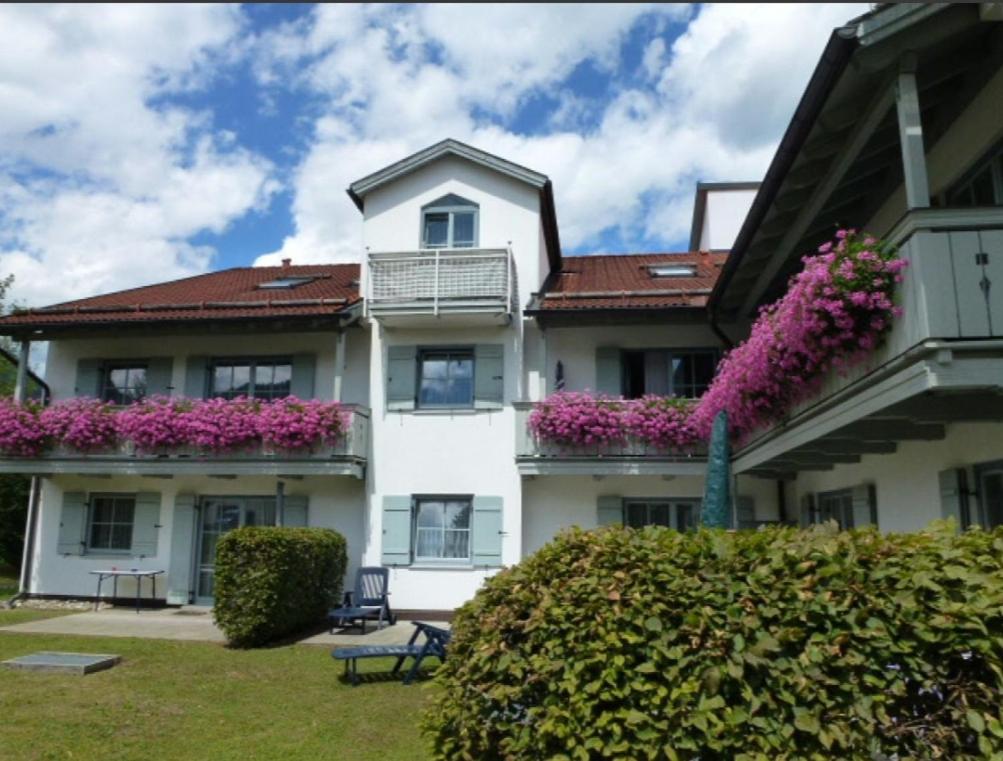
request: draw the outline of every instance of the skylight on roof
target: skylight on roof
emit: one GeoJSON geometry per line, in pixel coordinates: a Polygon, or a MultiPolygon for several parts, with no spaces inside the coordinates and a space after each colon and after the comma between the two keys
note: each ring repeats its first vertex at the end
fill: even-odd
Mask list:
{"type": "Polygon", "coordinates": [[[653,277],[695,277],[697,273],[696,265],[692,264],[668,264],[666,265],[652,265],[648,267],[649,274],[653,277]]]}
{"type": "Polygon", "coordinates": [[[312,276],[301,276],[299,277],[281,277],[265,282],[259,283],[257,287],[261,289],[292,289],[297,287],[314,281],[316,278],[312,276]]]}

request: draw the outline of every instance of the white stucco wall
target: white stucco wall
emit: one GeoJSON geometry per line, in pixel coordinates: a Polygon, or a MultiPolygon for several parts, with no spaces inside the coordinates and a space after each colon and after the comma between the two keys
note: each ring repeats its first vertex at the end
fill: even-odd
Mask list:
{"type": "MultiPolygon", "coordinates": [[[[702,499],[704,492],[704,478],[700,476],[661,477],[655,476],[610,476],[598,480],[588,476],[541,476],[523,481],[523,543],[525,555],[534,552],[548,542],[562,530],[575,526],[585,529],[597,528],[597,501],[600,496],[613,495],[626,498],[681,499],[702,499]]],[[[776,482],[748,477],[739,477],[737,495],[754,498],[757,520],[777,520],[776,482]]]]}
{"type": "Polygon", "coordinates": [[[614,346],[626,349],[657,348],[722,348],[720,341],[707,324],[682,324],[574,327],[550,328],[545,331],[546,351],[546,380],[548,392],[554,388],[557,361],[563,362],[566,391],[596,390],[596,349],[601,346],[614,346]]]}
{"type": "MultiPolygon", "coordinates": [[[[195,354],[213,357],[285,355],[312,353],[317,357],[314,384],[315,398],[328,400],[332,398],[334,387],[336,332],[311,332],[306,333],[279,333],[223,335],[177,335],[142,337],[110,337],[54,340],[50,343],[45,378],[56,400],[74,396],[78,360],[87,358],[118,359],[170,356],[174,358],[172,375],[173,395],[183,396],[187,358],[195,354]]],[[[361,329],[349,329],[346,333],[346,358],[342,402],[368,405],[369,389],[369,331],[361,329]]]]}
{"type": "MultiPolygon", "coordinates": [[[[369,528],[366,564],[380,565],[382,552],[382,508],[384,495],[440,494],[502,496],[503,502],[502,562],[510,565],[521,558],[521,489],[515,465],[515,417],[511,404],[519,385],[520,363],[518,335],[513,328],[456,328],[448,330],[383,329],[373,343],[371,374],[373,378],[371,432],[373,454],[368,471],[369,501],[369,528]],[[505,406],[498,410],[424,411],[387,411],[385,406],[386,350],[387,345],[468,346],[479,343],[502,343],[505,347],[504,368],[505,406]]],[[[463,568],[448,569],[407,567],[392,570],[393,605],[402,609],[452,609],[471,597],[490,570],[463,568]]]]}
{"type": "Polygon", "coordinates": [[[864,483],[875,484],[879,527],[884,531],[895,532],[918,531],[942,517],[938,473],[946,469],[963,467],[1003,459],[1003,425],[996,423],[949,424],[945,439],[938,441],[900,441],[897,452],[891,454],[862,456],[860,463],[836,465],[832,471],[805,472],[799,475],[795,484],[796,498],[791,504],[795,516],[802,494],[849,488],[864,483]]]}
{"type": "MultiPolygon", "coordinates": [[[[92,596],[96,589],[96,579],[88,571],[112,567],[168,571],[173,524],[174,500],[177,493],[193,493],[200,496],[266,496],[276,494],[276,479],[271,477],[245,477],[229,480],[193,476],[164,479],[118,476],[109,479],[72,476],[60,476],[42,479],[39,531],[31,571],[30,591],[34,594],[47,594],[92,596]],[[82,491],[88,493],[119,493],[158,492],[162,495],[157,553],[155,557],[138,558],[115,554],[92,554],[63,556],[56,553],[63,491],[82,491]]],[[[363,481],[348,477],[309,477],[298,481],[286,480],[286,494],[309,496],[308,525],[335,529],[345,536],[348,546],[349,567],[345,579],[346,588],[350,588],[364,551],[365,531],[365,493],[363,481]]],[[[119,595],[125,597],[135,594],[134,580],[120,579],[119,595]]],[[[157,578],[158,597],[163,600],[167,587],[167,574],[157,578]]],[[[149,596],[149,580],[143,583],[143,597],[149,596]]],[[[102,592],[110,595],[111,590],[107,581],[102,592]]]]}
{"type": "Polygon", "coordinates": [[[703,224],[700,234],[698,250],[730,250],[743,223],[757,191],[753,190],[720,190],[707,190],[703,224]]]}
{"type": "MultiPolygon", "coordinates": [[[[421,247],[421,207],[449,193],[454,193],[479,205],[479,248],[512,248],[519,290],[519,304],[525,306],[531,292],[537,290],[546,273],[540,269],[545,259],[540,250],[542,241],[538,190],[527,184],[456,157],[445,157],[372,192],[364,198],[364,241],[368,251],[412,251],[421,247]]],[[[363,263],[363,288],[367,276],[366,267],[363,263]]]]}

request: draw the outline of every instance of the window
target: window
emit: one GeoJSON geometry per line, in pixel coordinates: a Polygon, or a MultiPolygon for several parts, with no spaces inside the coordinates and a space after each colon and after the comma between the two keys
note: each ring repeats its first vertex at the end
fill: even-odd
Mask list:
{"type": "Polygon", "coordinates": [[[474,354],[472,349],[424,350],[419,352],[418,395],[418,408],[454,408],[473,407],[474,399],[474,354]]]}
{"type": "Polygon", "coordinates": [[[298,286],[310,283],[317,279],[315,276],[301,276],[297,277],[283,277],[257,284],[258,289],[292,289],[298,286]]]}
{"type": "Polygon", "coordinates": [[[947,206],[958,207],[1003,206],[1003,149],[997,147],[956,185],[947,194],[947,206]]]}
{"type": "Polygon", "coordinates": [[[624,525],[634,528],[640,528],[650,525],[664,526],[684,531],[694,526],[694,518],[696,511],[696,503],[692,501],[660,500],[627,500],[624,504],[624,525]]]}
{"type": "Polygon", "coordinates": [[[851,489],[835,491],[819,493],[818,498],[816,522],[823,523],[830,520],[834,520],[842,530],[852,529],[854,525],[853,499],[851,489]]]}
{"type": "Polygon", "coordinates": [[[472,506],[471,498],[416,498],[415,503],[415,557],[416,561],[470,560],[470,533],[472,506]]]}
{"type": "Polygon", "coordinates": [[[292,371],[291,359],[238,360],[215,360],[211,363],[210,386],[210,397],[230,399],[243,396],[266,400],[286,397],[290,394],[292,371]]]}
{"type": "Polygon", "coordinates": [[[975,470],[978,487],[979,506],[981,515],[979,517],[983,526],[988,529],[993,529],[1003,525],[1003,462],[995,462],[976,466],[975,470]]]}
{"type": "Polygon", "coordinates": [[[649,274],[653,277],[695,277],[697,273],[695,264],[674,264],[672,265],[653,265],[648,267],[649,274]]]}
{"type": "Polygon", "coordinates": [[[100,396],[103,401],[118,405],[126,405],[143,399],[147,392],[147,365],[131,363],[129,364],[109,364],[104,367],[101,378],[101,391],[100,396]]]}
{"type": "Polygon", "coordinates": [[[715,374],[718,358],[717,350],[678,351],[670,350],[642,350],[638,351],[623,351],[622,356],[623,395],[627,398],[639,398],[647,394],[693,398],[698,398],[707,390],[715,374]]]}
{"type": "Polygon", "coordinates": [[[135,495],[95,495],[92,499],[90,509],[90,519],[87,534],[87,550],[121,552],[129,552],[132,544],[133,526],[135,507],[135,495]]]}
{"type": "Polygon", "coordinates": [[[422,211],[422,248],[472,248],[478,246],[478,205],[453,194],[449,194],[424,207],[422,211]]]}

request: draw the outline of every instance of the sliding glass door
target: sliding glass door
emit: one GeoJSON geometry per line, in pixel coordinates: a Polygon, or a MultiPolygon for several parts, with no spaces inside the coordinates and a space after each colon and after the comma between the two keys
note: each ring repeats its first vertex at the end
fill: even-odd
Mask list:
{"type": "Polygon", "coordinates": [[[201,500],[200,513],[196,603],[202,605],[211,605],[213,601],[216,546],[220,537],[232,530],[243,526],[268,525],[275,525],[275,496],[245,497],[206,497],[201,500]]]}

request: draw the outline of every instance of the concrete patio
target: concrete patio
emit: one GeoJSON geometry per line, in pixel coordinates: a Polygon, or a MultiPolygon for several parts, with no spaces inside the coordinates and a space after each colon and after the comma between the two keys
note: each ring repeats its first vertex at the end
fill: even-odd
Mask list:
{"type": "MultiPolygon", "coordinates": [[[[142,610],[137,613],[134,608],[122,607],[77,613],[64,616],[1,627],[0,632],[30,633],[217,642],[225,642],[225,638],[213,622],[211,614],[207,609],[174,609],[142,610]]],[[[303,637],[296,644],[320,645],[330,647],[360,645],[403,644],[410,638],[415,628],[407,621],[376,631],[374,623],[364,636],[358,628],[338,630],[334,634],[324,631],[303,637]]]]}

